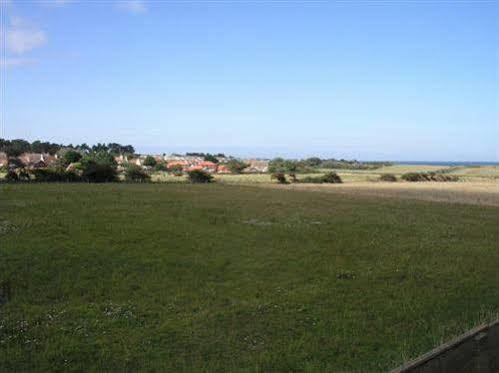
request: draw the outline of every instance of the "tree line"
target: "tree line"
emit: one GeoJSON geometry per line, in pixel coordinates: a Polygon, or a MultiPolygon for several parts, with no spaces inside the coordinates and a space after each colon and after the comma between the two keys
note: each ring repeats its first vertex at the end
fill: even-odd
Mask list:
{"type": "Polygon", "coordinates": [[[275,158],[270,161],[268,168],[271,173],[277,172],[292,173],[312,173],[319,169],[348,169],[369,170],[391,165],[391,162],[363,162],[355,160],[348,160],[342,159],[338,160],[333,158],[327,159],[322,159],[318,157],[310,157],[310,158],[299,160],[293,160],[281,158],[275,158]]]}
{"type": "Polygon", "coordinates": [[[69,144],[67,145],[48,142],[44,142],[37,140],[32,142],[22,139],[17,139],[9,140],[0,138],[0,152],[6,153],[8,157],[16,157],[24,153],[47,153],[53,155],[64,149],[72,149],[81,153],[98,153],[103,152],[115,155],[124,154],[131,155],[135,154],[135,148],[131,145],[124,145],[117,143],[100,143],[90,146],[85,143],[77,145],[69,144]]]}

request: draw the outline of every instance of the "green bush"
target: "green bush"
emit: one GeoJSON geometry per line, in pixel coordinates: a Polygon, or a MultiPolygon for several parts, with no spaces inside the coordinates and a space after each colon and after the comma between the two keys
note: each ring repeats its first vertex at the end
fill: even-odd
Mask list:
{"type": "Polygon", "coordinates": [[[6,175],[4,179],[8,182],[15,182],[19,181],[19,177],[17,173],[13,170],[9,170],[6,175]]]}
{"type": "Polygon", "coordinates": [[[397,180],[396,176],[392,174],[388,173],[384,174],[382,174],[379,179],[380,181],[389,182],[396,182],[397,180]]]}
{"type": "Polygon", "coordinates": [[[243,170],[249,166],[249,165],[244,162],[241,161],[236,159],[232,159],[226,164],[231,173],[238,174],[242,173],[243,170]]]}
{"type": "Polygon", "coordinates": [[[34,181],[39,182],[81,182],[82,180],[80,176],[75,173],[71,171],[67,171],[61,168],[39,168],[41,169],[36,169],[29,171],[34,177],[34,181]]]}
{"type": "Polygon", "coordinates": [[[175,176],[182,176],[183,174],[183,166],[181,165],[172,165],[172,166],[168,168],[168,172],[172,173],[175,176]]]}
{"type": "Polygon", "coordinates": [[[216,156],[209,153],[208,153],[204,155],[204,161],[209,161],[215,163],[215,164],[219,163],[219,161],[216,156]]]}
{"type": "Polygon", "coordinates": [[[402,175],[401,178],[406,181],[411,182],[424,182],[428,181],[449,182],[453,182],[458,181],[458,177],[454,175],[450,175],[437,172],[413,172],[407,173],[402,175]]]}
{"type": "Polygon", "coordinates": [[[69,166],[70,164],[75,163],[80,161],[82,157],[81,153],[74,150],[66,150],[68,151],[64,151],[60,159],[60,164],[65,167],[69,166]]]}
{"type": "Polygon", "coordinates": [[[10,169],[23,169],[25,166],[23,162],[18,158],[12,157],[11,156],[8,160],[7,168],[10,169]]]}
{"type": "Polygon", "coordinates": [[[322,178],[324,183],[342,183],[342,180],[340,176],[335,172],[329,172],[322,176],[322,178]]]}
{"type": "Polygon", "coordinates": [[[158,163],[154,166],[154,170],[159,172],[164,171],[168,171],[167,166],[163,163],[158,163]]]}
{"type": "Polygon", "coordinates": [[[211,183],[213,180],[213,176],[210,174],[202,170],[193,170],[188,172],[188,179],[190,183],[211,183]]]}
{"type": "Polygon", "coordinates": [[[271,180],[277,180],[278,183],[283,184],[288,184],[288,182],[284,173],[285,172],[273,172],[271,176],[271,180]]]}
{"type": "Polygon", "coordinates": [[[342,183],[342,180],[340,176],[335,173],[337,172],[329,172],[324,175],[315,177],[313,177],[309,176],[302,179],[297,180],[297,182],[302,183],[322,184],[323,183],[342,183]]]}
{"type": "Polygon", "coordinates": [[[149,156],[146,157],[143,164],[146,166],[152,167],[156,166],[157,162],[155,158],[149,155],[149,156]]]}
{"type": "Polygon", "coordinates": [[[131,182],[147,182],[150,180],[150,176],[139,166],[134,164],[129,164],[125,170],[125,180],[131,182]]]}
{"type": "Polygon", "coordinates": [[[113,156],[106,152],[90,153],[83,157],[81,161],[82,177],[84,181],[97,183],[117,181],[117,165],[113,156]]]}
{"type": "Polygon", "coordinates": [[[30,176],[28,172],[24,169],[23,168],[19,168],[17,169],[10,169],[7,173],[4,179],[7,182],[29,182],[30,180],[30,176]]]}

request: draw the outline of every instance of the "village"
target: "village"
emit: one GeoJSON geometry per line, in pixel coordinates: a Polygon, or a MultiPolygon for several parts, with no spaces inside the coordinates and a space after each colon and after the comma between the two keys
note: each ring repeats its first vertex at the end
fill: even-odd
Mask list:
{"type": "MultiPolygon", "coordinates": [[[[207,160],[201,155],[182,155],[178,154],[166,155],[168,154],[158,155],[143,154],[139,155],[121,154],[113,157],[119,169],[124,168],[128,165],[134,165],[139,166],[145,170],[153,170],[153,168],[161,170],[178,170],[184,172],[189,172],[195,170],[201,170],[213,174],[228,174],[232,173],[228,165],[229,162],[237,158],[223,156],[213,157],[216,162],[207,160]],[[148,163],[151,159],[155,159],[153,163],[148,163]]],[[[34,169],[55,167],[60,165],[60,152],[54,154],[25,152],[14,158],[16,161],[12,162],[5,152],[0,152],[0,168],[7,167],[22,167],[26,169],[34,169]]],[[[268,172],[269,161],[260,159],[240,159],[247,166],[240,172],[245,173],[264,173],[268,172]]],[[[70,164],[66,167],[71,170],[75,166],[70,164]]]]}

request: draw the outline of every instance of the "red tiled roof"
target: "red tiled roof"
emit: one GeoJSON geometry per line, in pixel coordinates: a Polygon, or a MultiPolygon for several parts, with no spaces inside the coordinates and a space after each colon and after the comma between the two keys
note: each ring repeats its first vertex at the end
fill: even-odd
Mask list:
{"type": "Polygon", "coordinates": [[[214,163],[210,161],[205,161],[197,163],[197,166],[203,167],[216,168],[217,165],[214,163]]]}
{"type": "Polygon", "coordinates": [[[170,167],[178,165],[184,166],[188,166],[189,164],[188,162],[184,161],[171,161],[173,162],[168,162],[167,167],[170,167]]]}

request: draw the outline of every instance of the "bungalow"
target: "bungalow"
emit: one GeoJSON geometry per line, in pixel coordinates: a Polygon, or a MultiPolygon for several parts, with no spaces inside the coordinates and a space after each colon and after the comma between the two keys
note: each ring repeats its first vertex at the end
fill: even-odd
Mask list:
{"type": "Polygon", "coordinates": [[[143,163],[143,159],[139,158],[129,158],[128,160],[127,158],[128,163],[137,165],[138,166],[142,166],[143,163]]]}
{"type": "Polygon", "coordinates": [[[245,161],[249,166],[242,171],[245,173],[263,173],[268,172],[268,166],[269,162],[265,160],[251,159],[249,160],[245,160],[245,161]]]}
{"type": "Polygon", "coordinates": [[[8,162],[8,158],[6,154],[7,153],[0,152],[0,168],[6,166],[8,162]]]}
{"type": "Polygon", "coordinates": [[[57,160],[57,156],[52,155],[45,153],[23,153],[17,158],[28,168],[42,168],[56,165],[57,160]]]}
{"type": "Polygon", "coordinates": [[[43,160],[46,165],[46,166],[51,167],[56,166],[57,162],[58,162],[58,158],[57,154],[53,155],[49,154],[43,154],[43,160]]]}

